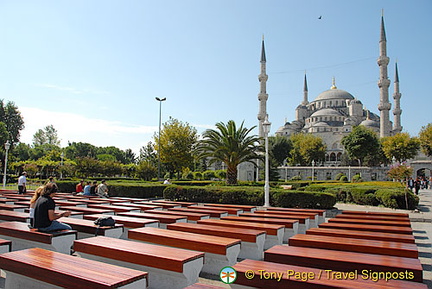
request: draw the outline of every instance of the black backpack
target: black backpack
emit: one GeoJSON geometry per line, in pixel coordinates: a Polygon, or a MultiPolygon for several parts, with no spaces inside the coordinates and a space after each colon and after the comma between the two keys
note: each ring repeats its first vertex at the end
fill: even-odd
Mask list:
{"type": "Polygon", "coordinates": [[[94,221],[94,224],[97,226],[95,234],[96,237],[98,235],[98,231],[100,227],[109,226],[114,227],[116,222],[115,221],[112,217],[108,216],[106,217],[100,217],[94,221]]]}

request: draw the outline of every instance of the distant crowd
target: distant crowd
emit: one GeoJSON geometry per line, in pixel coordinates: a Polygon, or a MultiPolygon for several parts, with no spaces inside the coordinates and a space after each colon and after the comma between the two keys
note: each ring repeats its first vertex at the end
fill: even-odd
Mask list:
{"type": "Polygon", "coordinates": [[[407,185],[406,183],[407,188],[411,190],[414,194],[418,195],[419,190],[422,189],[432,189],[432,176],[429,177],[429,180],[427,177],[421,176],[414,179],[410,177],[407,181],[407,185]]]}

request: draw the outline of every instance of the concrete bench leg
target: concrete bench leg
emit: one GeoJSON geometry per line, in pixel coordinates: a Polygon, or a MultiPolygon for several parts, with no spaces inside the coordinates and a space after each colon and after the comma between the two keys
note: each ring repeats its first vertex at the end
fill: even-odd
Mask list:
{"type": "Polygon", "coordinates": [[[0,238],[6,239],[12,241],[12,251],[15,251],[25,249],[38,247],[44,249],[66,254],[70,254],[70,250],[72,246],[75,239],[75,234],[65,235],[57,236],[53,237],[51,244],[36,242],[23,239],[15,238],[13,237],[0,235],[0,238]]]}
{"type": "Polygon", "coordinates": [[[181,289],[197,282],[199,274],[203,266],[203,258],[192,260],[183,265],[183,273],[176,272],[154,268],[133,263],[126,262],[94,255],[78,252],[81,257],[111,264],[121,266],[146,272],[148,272],[148,282],[149,286],[148,289],[181,289]]]}
{"type": "Polygon", "coordinates": [[[239,255],[238,258],[257,260],[263,260],[263,255],[265,239],[265,234],[264,234],[257,236],[257,241],[253,243],[251,242],[246,242],[242,241],[241,243],[241,247],[239,255]]]}
{"type": "Polygon", "coordinates": [[[264,250],[266,250],[276,245],[281,245],[283,244],[284,230],[284,229],[282,230],[278,230],[278,231],[277,235],[267,235],[266,238],[264,246],[264,250]]]}
{"type": "Polygon", "coordinates": [[[293,228],[284,228],[283,244],[284,243],[288,243],[288,239],[293,236],[299,233],[298,224],[299,223],[297,223],[293,225],[293,228]]]}
{"type": "Polygon", "coordinates": [[[205,260],[204,265],[202,271],[214,275],[219,275],[221,269],[226,266],[232,266],[236,264],[238,256],[240,252],[240,244],[237,244],[226,249],[228,254],[224,255],[209,253],[205,252],[205,260]]]}

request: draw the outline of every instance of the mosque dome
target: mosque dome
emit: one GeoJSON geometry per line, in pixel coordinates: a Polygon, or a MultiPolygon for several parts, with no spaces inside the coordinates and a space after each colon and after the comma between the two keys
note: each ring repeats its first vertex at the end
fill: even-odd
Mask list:
{"type": "Polygon", "coordinates": [[[350,100],[355,98],[349,93],[347,91],[335,88],[332,88],[319,94],[315,100],[316,101],[326,100],[339,99],[348,99],[350,100]]]}
{"type": "Polygon", "coordinates": [[[351,100],[355,98],[351,95],[351,94],[344,90],[338,89],[335,84],[335,78],[333,78],[332,82],[333,82],[331,87],[329,90],[325,91],[318,95],[315,101],[329,100],[338,99],[347,99],[351,100]]]}
{"type": "Polygon", "coordinates": [[[367,127],[379,128],[380,126],[380,125],[377,121],[369,120],[371,119],[367,119],[363,121],[359,124],[364,126],[367,127]]]}
{"type": "Polygon", "coordinates": [[[311,117],[324,116],[341,116],[341,115],[337,110],[329,108],[325,108],[317,111],[312,114],[311,117]]]}

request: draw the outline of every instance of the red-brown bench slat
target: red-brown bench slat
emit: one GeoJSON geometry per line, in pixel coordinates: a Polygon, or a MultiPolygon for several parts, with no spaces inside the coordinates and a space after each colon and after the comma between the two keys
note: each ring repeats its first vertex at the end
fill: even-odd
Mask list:
{"type": "Polygon", "coordinates": [[[157,228],[159,225],[159,221],[154,219],[136,218],[117,215],[112,216],[100,214],[96,214],[94,215],[86,215],[85,214],[84,219],[91,220],[93,221],[101,217],[112,217],[118,224],[122,224],[126,227],[131,228],[140,228],[151,224],[156,226],[157,228]]]}
{"type": "Polygon", "coordinates": [[[128,237],[131,239],[179,248],[202,251],[217,254],[225,255],[227,248],[238,244],[240,245],[241,240],[237,239],[222,237],[218,237],[214,236],[211,238],[207,235],[174,231],[170,230],[146,227],[144,228],[133,229],[128,231],[128,237]]]}
{"type": "Polygon", "coordinates": [[[179,222],[186,221],[186,218],[181,216],[175,216],[159,214],[145,213],[126,212],[124,213],[118,213],[118,215],[123,216],[135,217],[140,218],[153,219],[157,220],[162,224],[167,224],[179,222]]]}
{"type": "Polygon", "coordinates": [[[191,207],[183,208],[171,208],[167,210],[171,211],[188,212],[202,213],[207,214],[214,218],[220,218],[224,216],[228,215],[228,212],[224,210],[216,210],[198,209],[194,209],[194,206],[191,207]]]}
{"type": "Polygon", "coordinates": [[[298,234],[288,240],[289,245],[292,246],[316,248],[355,252],[377,254],[411,258],[418,258],[418,250],[416,244],[410,244],[397,242],[393,242],[347,238],[325,236],[298,234]]]}
{"type": "Polygon", "coordinates": [[[396,221],[401,221],[410,222],[410,221],[409,217],[393,216],[382,216],[378,215],[360,214],[339,214],[334,217],[336,218],[340,218],[349,219],[347,218],[354,219],[358,219],[377,220],[396,221]]]}
{"type": "Polygon", "coordinates": [[[185,212],[176,211],[158,210],[148,210],[147,213],[160,214],[170,215],[179,216],[183,216],[183,217],[188,219],[188,221],[196,221],[210,217],[210,214],[199,213],[185,212]]]}
{"type": "Polygon", "coordinates": [[[411,223],[408,221],[409,222],[403,221],[396,221],[388,220],[390,221],[378,220],[360,219],[344,218],[332,218],[327,221],[330,223],[336,223],[355,224],[359,224],[374,225],[383,226],[404,227],[411,227],[411,223]]]}
{"type": "Polygon", "coordinates": [[[397,234],[406,234],[410,235],[414,234],[412,228],[407,227],[403,227],[381,226],[376,225],[354,224],[332,223],[322,223],[318,226],[321,228],[331,228],[335,229],[354,230],[360,230],[376,232],[394,233],[397,234]]]}
{"type": "Polygon", "coordinates": [[[328,270],[347,272],[358,270],[359,274],[364,274],[363,269],[367,275],[370,270],[376,272],[401,272],[406,273],[405,279],[418,282],[423,282],[423,269],[419,259],[372,254],[341,251],[303,247],[295,247],[278,245],[271,248],[264,252],[264,260],[266,261],[291,265],[310,267],[328,270]]]}
{"type": "Polygon", "coordinates": [[[323,228],[312,228],[308,230],[307,229],[306,234],[319,235],[339,237],[344,237],[361,239],[365,239],[385,241],[390,241],[397,242],[408,243],[415,244],[415,239],[413,235],[400,234],[386,233],[365,231],[355,230],[331,229],[323,228]]]}
{"type": "Polygon", "coordinates": [[[341,214],[349,214],[354,215],[352,214],[359,215],[371,215],[380,216],[397,217],[409,217],[409,214],[403,213],[387,212],[383,212],[365,211],[355,211],[345,210],[341,212],[343,213],[341,214]]]}
{"type": "Polygon", "coordinates": [[[277,224],[283,225],[287,228],[293,228],[295,223],[298,223],[298,220],[288,219],[267,218],[261,217],[252,217],[232,216],[226,216],[228,217],[223,217],[220,219],[225,220],[229,220],[247,222],[256,222],[260,223],[277,224]]]}
{"type": "Polygon", "coordinates": [[[7,221],[12,221],[25,222],[25,223],[29,221],[30,218],[29,213],[21,212],[6,210],[0,210],[0,220],[7,221]]]}
{"type": "Polygon", "coordinates": [[[3,269],[18,274],[47,283],[66,288],[84,288],[88,289],[99,288],[115,288],[123,286],[141,279],[146,278],[147,273],[140,271],[95,261],[37,248],[28,249],[7,253],[0,255],[0,261],[3,269]]]}

